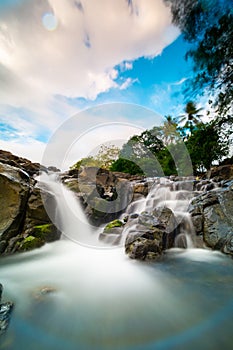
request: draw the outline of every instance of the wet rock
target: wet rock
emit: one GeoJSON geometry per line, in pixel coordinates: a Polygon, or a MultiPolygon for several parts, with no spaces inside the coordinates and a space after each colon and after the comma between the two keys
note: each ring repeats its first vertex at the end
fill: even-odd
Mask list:
{"type": "Polygon", "coordinates": [[[148,183],[146,182],[142,182],[144,183],[136,183],[133,187],[134,195],[137,194],[143,195],[145,198],[148,194],[148,183]]]}
{"type": "Polygon", "coordinates": [[[21,170],[7,164],[0,163],[0,242],[8,242],[10,239],[18,234],[23,223],[25,216],[26,207],[30,189],[29,177],[21,170]]]}
{"type": "Polygon", "coordinates": [[[143,260],[148,259],[158,259],[162,256],[164,251],[174,246],[175,240],[177,233],[177,223],[173,212],[168,208],[162,207],[164,208],[157,208],[151,213],[146,212],[142,213],[136,218],[131,222],[127,223],[125,227],[127,234],[125,242],[125,250],[126,254],[128,254],[130,258],[143,260]]]}
{"type": "MultiPolygon", "coordinates": [[[[35,186],[36,182],[24,170],[8,164],[14,161],[7,158],[4,163],[0,163],[0,255],[7,255],[26,250],[37,248],[48,242],[59,239],[60,234],[52,224],[51,220],[46,211],[43,203],[46,202],[46,207],[54,211],[54,218],[56,208],[55,199],[53,195],[45,190],[41,190],[35,186]],[[44,196],[42,201],[41,194],[44,196]]],[[[27,161],[22,159],[18,162],[20,166],[27,161]]],[[[28,161],[28,167],[31,163],[28,161]]],[[[18,158],[16,157],[14,163],[18,158]]],[[[2,153],[0,152],[0,158],[2,153]]]]}
{"type": "Polygon", "coordinates": [[[3,287],[0,283],[0,335],[4,333],[7,329],[9,325],[11,315],[13,310],[14,304],[11,302],[7,302],[1,303],[1,299],[3,287]]]}
{"type": "Polygon", "coordinates": [[[153,229],[155,230],[150,230],[146,232],[133,232],[129,233],[126,239],[125,244],[125,251],[131,259],[145,260],[147,259],[151,260],[152,258],[157,260],[161,258],[163,251],[162,246],[162,242],[161,237],[163,237],[163,232],[158,229],[153,229]]]}
{"type": "Polygon", "coordinates": [[[99,240],[102,241],[103,241],[107,244],[117,245],[120,244],[121,240],[122,233],[124,228],[125,222],[122,221],[118,219],[116,219],[106,225],[103,231],[99,236],[99,240]]]}
{"type": "Polygon", "coordinates": [[[227,187],[215,189],[209,192],[203,194],[195,198],[191,203],[189,209],[195,229],[197,234],[202,234],[204,243],[209,247],[219,250],[227,254],[233,255],[232,247],[233,225],[233,219],[232,215],[233,211],[233,197],[232,182],[229,182],[227,187]]]}
{"type": "Polygon", "coordinates": [[[163,229],[165,233],[164,242],[164,249],[168,249],[174,246],[175,238],[178,233],[177,228],[177,222],[174,214],[171,209],[164,207],[159,207],[155,209],[154,208],[153,214],[157,219],[159,222],[159,227],[163,229]]]}
{"type": "Polygon", "coordinates": [[[56,292],[57,291],[56,288],[49,286],[42,286],[44,287],[40,287],[34,290],[32,294],[33,298],[37,301],[42,301],[48,296],[56,292]]]}

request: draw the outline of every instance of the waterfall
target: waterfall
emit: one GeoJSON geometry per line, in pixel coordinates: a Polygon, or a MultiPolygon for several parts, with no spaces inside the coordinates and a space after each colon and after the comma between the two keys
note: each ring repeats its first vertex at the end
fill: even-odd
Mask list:
{"type": "Polygon", "coordinates": [[[75,195],[72,191],[68,190],[59,180],[58,176],[55,174],[50,174],[42,173],[37,179],[38,185],[41,189],[45,189],[55,196],[56,204],[56,217],[54,218],[52,214],[54,212],[54,208],[46,207],[47,211],[56,227],[62,232],[62,238],[68,238],[75,242],[89,246],[96,246],[100,245],[98,238],[90,224],[88,222],[81,206],[75,195]]]}
{"type": "Polygon", "coordinates": [[[151,184],[151,178],[148,182],[149,186],[149,192],[146,198],[141,198],[136,201],[131,203],[128,207],[126,211],[127,214],[139,214],[142,212],[146,212],[150,213],[157,207],[165,207],[171,209],[175,216],[177,224],[177,227],[179,227],[179,234],[176,238],[176,246],[183,248],[194,248],[193,236],[194,238],[194,230],[192,222],[190,216],[188,212],[188,208],[190,201],[194,196],[193,185],[193,181],[189,181],[185,180],[174,182],[169,179],[165,178],[155,178],[151,184]]]}
{"type": "MultiPolygon", "coordinates": [[[[70,238],[47,244],[40,249],[3,258],[0,262],[0,281],[4,287],[4,297],[14,302],[15,306],[9,328],[1,338],[1,349],[18,350],[22,349],[45,350],[74,350],[78,349],[97,350],[140,350],[163,349],[207,349],[218,350],[220,342],[224,349],[231,349],[232,319],[233,305],[232,300],[233,270],[232,261],[218,252],[198,249],[170,250],[161,263],[150,264],[129,259],[124,253],[123,249],[101,249],[97,245],[97,235],[87,223],[82,211],[73,194],[68,191],[51,176],[41,175],[39,185],[55,194],[58,206],[55,222],[62,230],[64,236],[70,238]]],[[[145,210],[151,207],[153,201],[161,201],[157,198],[163,191],[157,183],[143,203],[145,210]]],[[[165,190],[167,202],[180,212],[179,205],[175,206],[171,203],[180,192],[165,190]]]]}

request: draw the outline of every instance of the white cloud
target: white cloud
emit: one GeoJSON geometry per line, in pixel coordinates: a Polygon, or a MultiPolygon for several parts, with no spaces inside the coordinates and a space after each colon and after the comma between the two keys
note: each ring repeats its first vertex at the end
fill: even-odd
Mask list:
{"type": "Polygon", "coordinates": [[[120,90],[124,90],[126,89],[133,84],[133,83],[138,81],[138,79],[134,79],[128,78],[120,85],[120,90]]]}
{"type": "Polygon", "coordinates": [[[22,157],[24,157],[34,162],[41,162],[43,153],[46,147],[46,144],[44,143],[31,138],[23,139],[22,138],[18,139],[9,141],[4,140],[0,140],[0,149],[6,150],[11,152],[16,155],[22,157]]]}
{"type": "MultiPolygon", "coordinates": [[[[38,98],[42,91],[42,96],[57,94],[73,97],[81,97],[94,99],[100,93],[108,90],[113,87],[117,87],[115,80],[116,76],[112,75],[112,68],[124,61],[130,61],[142,56],[155,56],[161,53],[163,49],[177,37],[179,31],[170,25],[171,21],[169,9],[165,7],[162,0],[134,0],[137,10],[137,14],[131,12],[125,0],[101,0],[97,1],[83,0],[81,9],[74,0],[37,0],[35,1],[22,1],[18,6],[12,7],[9,12],[4,12],[0,17],[0,29],[1,43],[0,48],[2,69],[6,76],[11,75],[11,90],[17,85],[21,87],[15,97],[25,103],[25,95],[33,96],[32,91],[35,91],[38,98]],[[53,14],[56,20],[55,30],[47,30],[43,24],[45,13],[53,14]]],[[[131,63],[125,63],[125,69],[131,69],[131,63]]]]}
{"type": "MultiPolygon", "coordinates": [[[[0,117],[11,126],[16,126],[16,142],[20,141],[23,134],[29,143],[45,129],[51,132],[66,119],[71,115],[77,112],[77,108],[69,106],[65,97],[82,97],[86,99],[95,100],[100,93],[106,92],[113,88],[122,90],[127,88],[137,80],[120,77],[122,62],[125,70],[132,70],[134,60],[142,56],[153,57],[160,54],[179,34],[178,29],[171,25],[171,15],[169,9],[164,5],[163,0],[134,0],[134,7],[129,7],[126,0],[83,0],[78,2],[74,0],[22,0],[14,6],[6,7],[0,14],[0,117]],[[11,108],[15,111],[14,116],[3,111],[11,108]],[[23,116],[25,110],[29,116],[23,116]],[[21,111],[16,117],[17,110],[21,111]]],[[[16,143],[9,144],[9,151],[16,148],[24,152],[24,156],[28,155],[27,146],[23,145],[17,148],[16,143]]],[[[6,140],[0,146],[7,146],[6,140]]]]}

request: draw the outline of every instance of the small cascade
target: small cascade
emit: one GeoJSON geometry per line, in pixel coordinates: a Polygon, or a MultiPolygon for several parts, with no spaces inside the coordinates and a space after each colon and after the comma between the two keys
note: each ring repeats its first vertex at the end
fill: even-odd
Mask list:
{"type": "Polygon", "coordinates": [[[98,246],[99,244],[97,237],[93,232],[92,228],[88,222],[79,202],[76,197],[74,193],[66,188],[59,180],[56,174],[49,174],[43,173],[37,178],[38,182],[38,186],[42,189],[44,189],[54,195],[56,203],[56,218],[53,217],[52,212],[54,212],[54,208],[50,208],[44,203],[48,214],[57,228],[62,232],[62,237],[71,239],[73,241],[89,246],[98,246]]]}
{"type": "MultiPolygon", "coordinates": [[[[147,197],[139,199],[128,206],[126,212],[131,218],[143,212],[151,213],[156,208],[167,208],[171,209],[175,216],[177,222],[177,226],[179,234],[176,238],[175,243],[177,247],[186,248],[193,248],[194,246],[192,236],[194,236],[194,228],[190,216],[188,212],[188,208],[190,201],[195,195],[194,188],[194,180],[185,180],[175,181],[165,178],[155,178],[147,197]]],[[[127,227],[124,233],[128,233],[129,229],[127,227]]],[[[134,229],[138,228],[136,222],[134,229]]],[[[131,227],[132,230],[133,223],[132,222],[131,227]]]]}

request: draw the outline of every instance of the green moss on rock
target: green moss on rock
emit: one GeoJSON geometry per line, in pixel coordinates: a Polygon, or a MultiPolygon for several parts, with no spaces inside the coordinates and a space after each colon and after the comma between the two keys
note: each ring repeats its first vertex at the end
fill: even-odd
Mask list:
{"type": "Polygon", "coordinates": [[[59,237],[59,235],[56,228],[53,224],[45,224],[41,225],[38,225],[33,227],[32,234],[35,237],[46,242],[51,242],[58,239],[59,237]]]}
{"type": "Polygon", "coordinates": [[[21,242],[19,250],[22,251],[26,251],[41,247],[44,243],[44,241],[36,237],[32,236],[28,236],[21,242]]]}
{"type": "Polygon", "coordinates": [[[104,229],[104,233],[112,232],[111,231],[112,229],[118,227],[122,227],[124,224],[121,220],[117,219],[110,222],[110,223],[106,225],[104,229]]]}

